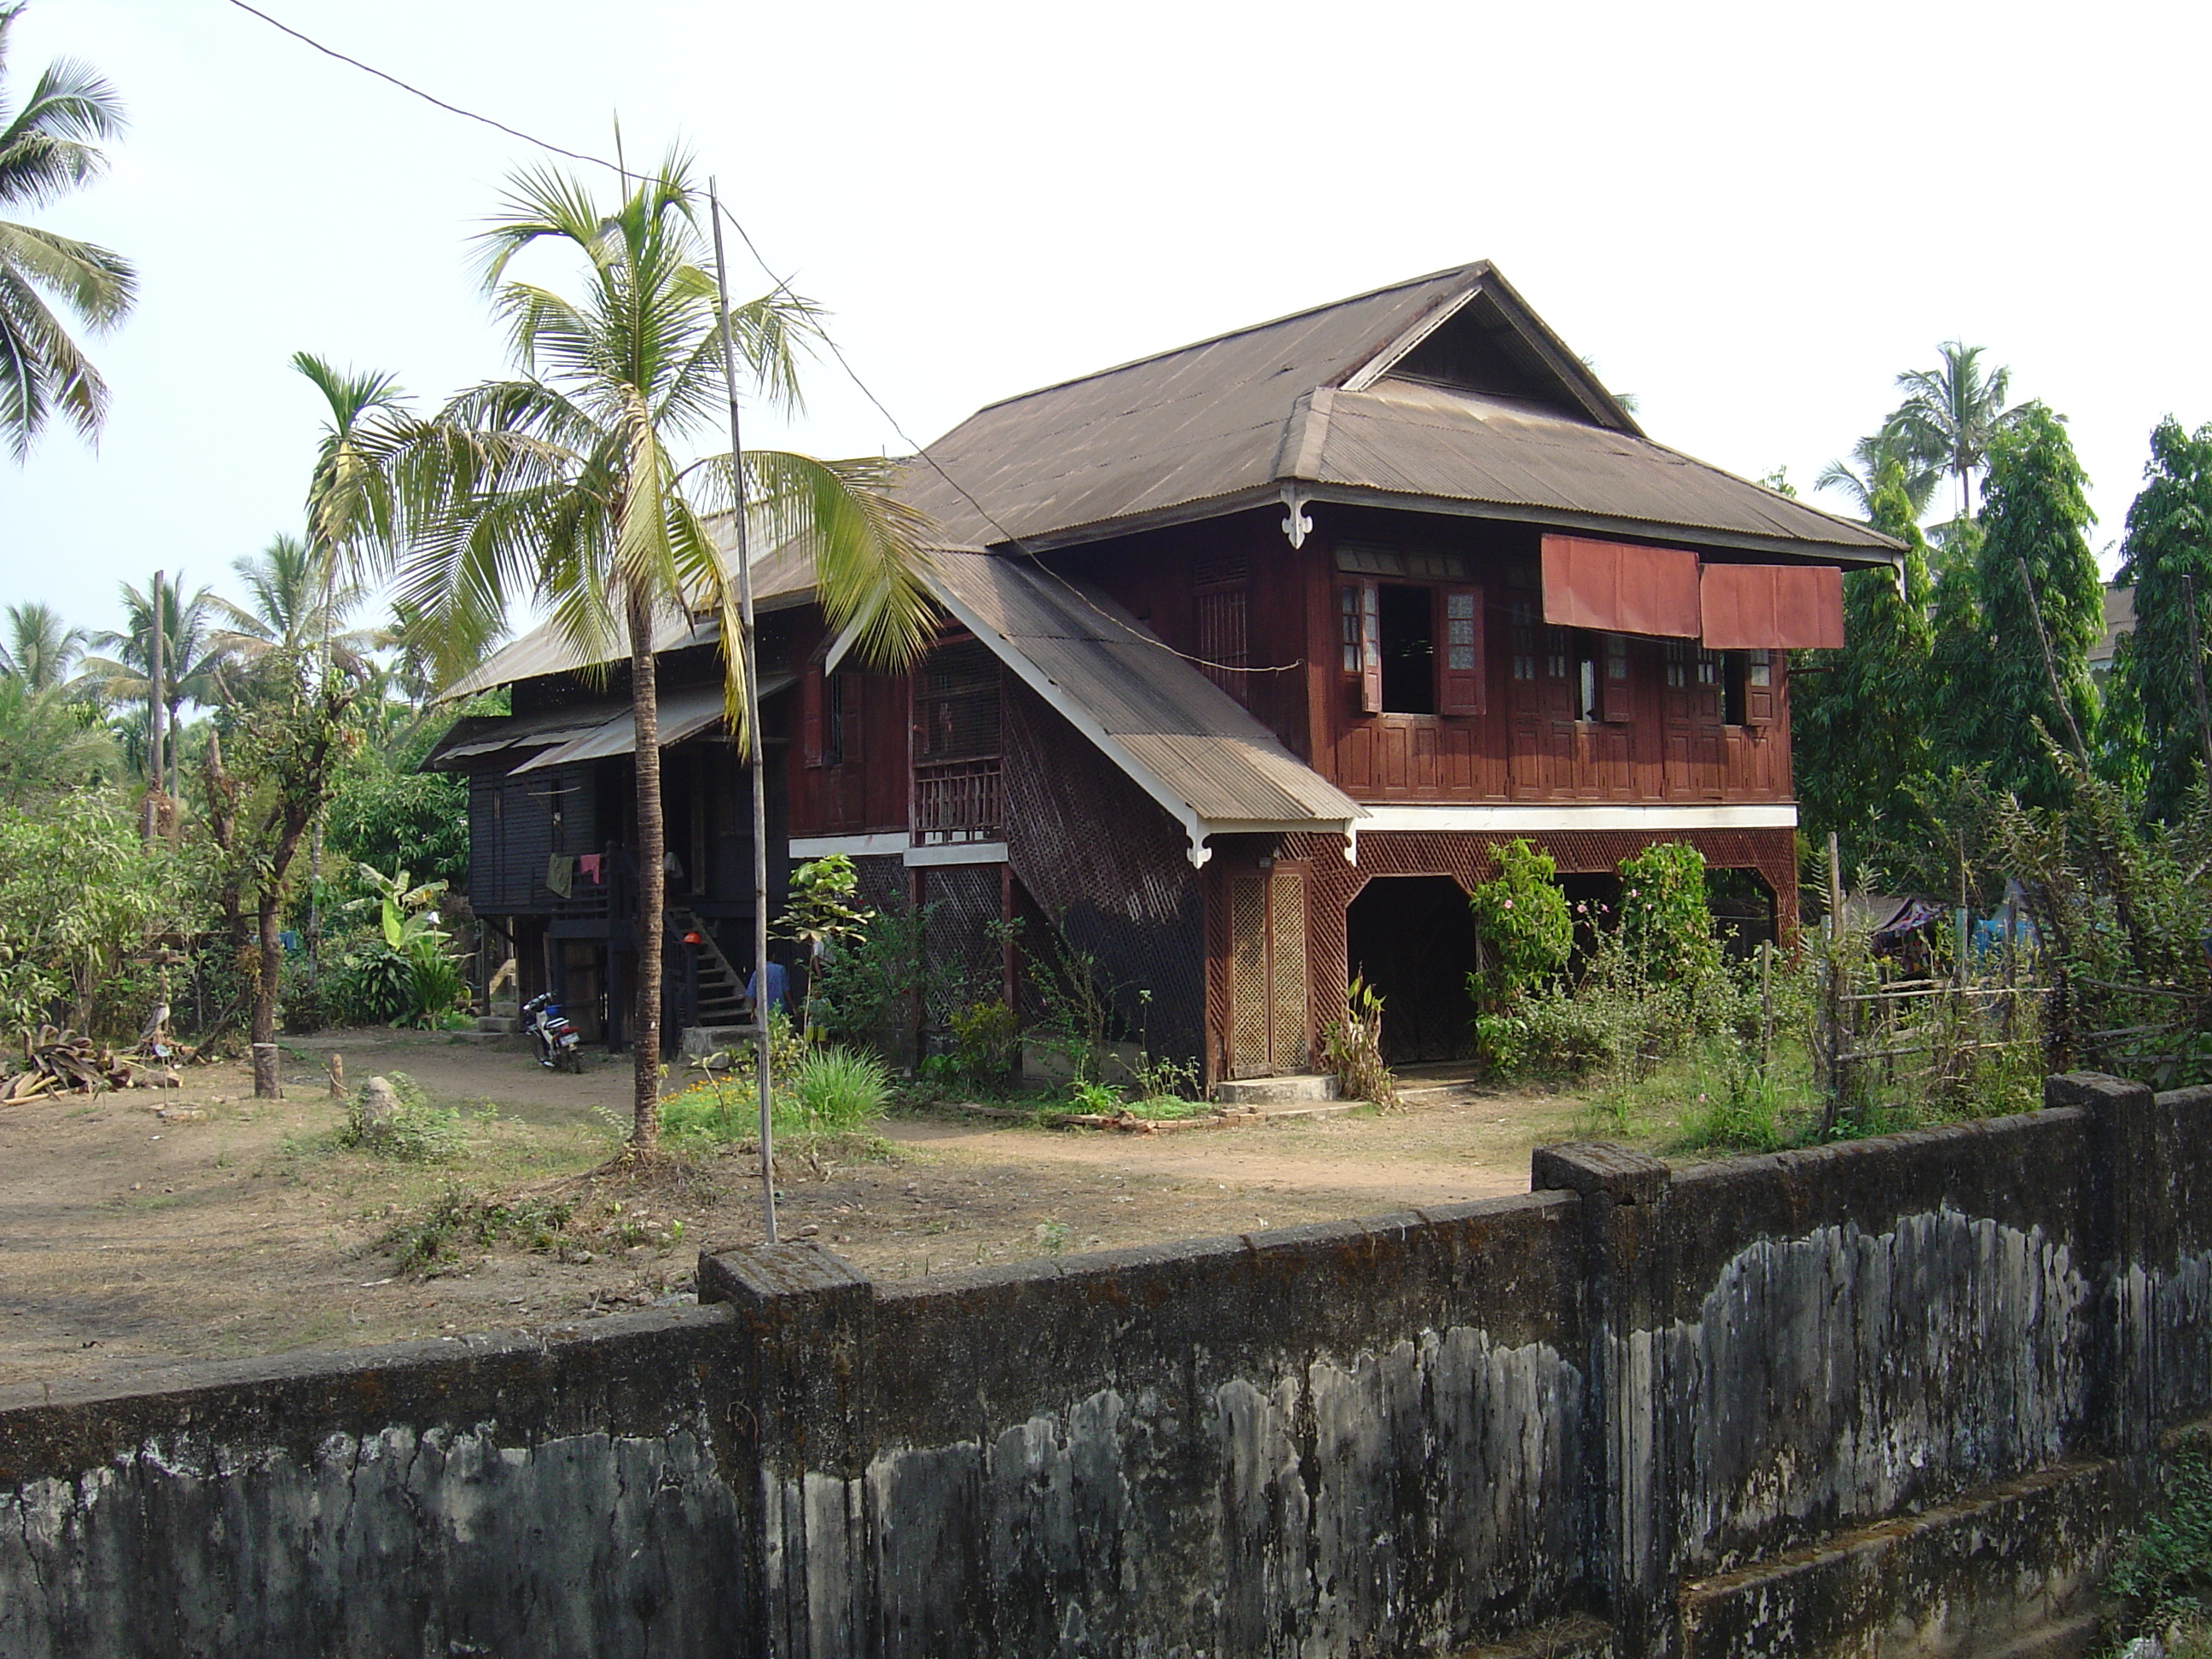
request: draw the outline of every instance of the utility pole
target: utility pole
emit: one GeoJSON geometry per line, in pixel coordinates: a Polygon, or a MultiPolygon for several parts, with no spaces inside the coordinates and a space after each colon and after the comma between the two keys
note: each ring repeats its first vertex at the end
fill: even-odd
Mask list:
{"type": "Polygon", "coordinates": [[[166,787],[164,730],[164,572],[157,570],[153,580],[150,611],[151,625],[149,650],[149,686],[148,771],[150,785],[145,810],[144,838],[149,840],[159,832],[166,787]]]}
{"type": "Polygon", "coordinates": [[[723,231],[716,181],[710,176],[709,191],[720,336],[730,435],[735,535],[740,604],[740,665],[752,812],[754,1004],[756,1064],[763,1211],[766,1243],[777,1243],[772,1127],[768,957],[768,862],[764,749],[762,734],[745,483],[743,468],[739,413],[723,231]]]}
{"type": "Polygon", "coordinates": [[[2212,713],[2209,711],[2198,615],[2192,574],[2185,572],[2181,578],[2195,706],[2201,742],[2204,750],[2205,779],[2208,787],[2212,787],[2212,713]]]}

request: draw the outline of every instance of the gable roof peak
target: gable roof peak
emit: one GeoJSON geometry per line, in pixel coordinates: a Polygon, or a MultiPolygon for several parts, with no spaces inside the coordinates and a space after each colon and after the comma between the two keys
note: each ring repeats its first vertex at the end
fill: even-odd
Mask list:
{"type": "MultiPolygon", "coordinates": [[[[1043,394],[1060,391],[1188,354],[1411,289],[1460,280],[1459,299],[1471,297],[1481,280],[1496,273],[1492,262],[1484,259],[1378,286],[1340,299],[1306,307],[1261,321],[1252,323],[1032,388],[980,406],[978,415],[1043,394]]],[[[1343,378],[1340,373],[1316,384],[1328,384],[1343,378]]]]}

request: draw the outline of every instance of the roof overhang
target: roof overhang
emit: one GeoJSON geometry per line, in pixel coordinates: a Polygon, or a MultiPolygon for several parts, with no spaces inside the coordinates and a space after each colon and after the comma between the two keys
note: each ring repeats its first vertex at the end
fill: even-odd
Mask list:
{"type": "Polygon", "coordinates": [[[1460,498],[1409,495],[1364,486],[1278,482],[1144,514],[1076,526],[1047,535],[1022,537],[1022,547],[1032,552],[1051,551],[1284,504],[1322,502],[1394,509],[1547,529],[1587,532],[1609,538],[1674,544],[1697,550],[1744,554],[1799,562],[1874,568],[1894,564],[1903,548],[1894,544],[1883,549],[1808,544],[1798,538],[1670,525],[1562,509],[1475,501],[1460,498]]]}
{"type": "Polygon", "coordinates": [[[1249,833],[1321,833],[1344,836],[1347,861],[1355,860],[1357,824],[1365,811],[1354,805],[1352,813],[1341,817],[1304,817],[1291,820],[1215,819],[1203,816],[1139,758],[1085,707],[941,580],[930,581],[933,596],[962,627],[988,648],[1034,693],[1087,738],[1182,828],[1188,842],[1186,855],[1194,867],[1202,867],[1212,856],[1212,836],[1249,833]]]}

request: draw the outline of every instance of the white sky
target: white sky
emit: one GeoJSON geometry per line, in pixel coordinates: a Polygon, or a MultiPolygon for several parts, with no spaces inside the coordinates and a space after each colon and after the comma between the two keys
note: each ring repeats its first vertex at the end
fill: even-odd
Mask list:
{"type": "MultiPolygon", "coordinates": [[[[2066,412],[2093,483],[2099,549],[2118,538],[2156,419],[2212,420],[2212,315],[2199,166],[2211,11],[2179,4],[1232,4],[1215,0],[1074,5],[703,0],[257,0],[265,11],[427,89],[572,149],[606,154],[617,111],[633,159],[684,140],[776,264],[831,311],[838,340],[910,433],[927,441],[987,401],[1466,259],[1488,256],[1613,387],[1634,392],[1654,437],[1752,477],[1784,463],[1801,487],[1895,404],[1892,377],[1960,336],[2014,369],[2014,389],[2066,412]]],[[[42,599],[85,624],[114,626],[116,584],[164,567],[206,582],[298,520],[319,403],[287,362],[295,349],[393,373],[428,401],[503,367],[464,244],[513,167],[542,155],[315,54],[222,0],[36,0],[17,29],[10,86],[19,95],[52,56],[85,57],[119,88],[134,119],[107,180],[34,216],[136,259],[144,297],[122,331],[94,345],[115,404],[99,451],[53,428],[22,467],[0,456],[0,603],[42,599]]],[[[825,362],[805,420],[747,434],[824,453],[901,453],[903,444],[825,362]]]]}

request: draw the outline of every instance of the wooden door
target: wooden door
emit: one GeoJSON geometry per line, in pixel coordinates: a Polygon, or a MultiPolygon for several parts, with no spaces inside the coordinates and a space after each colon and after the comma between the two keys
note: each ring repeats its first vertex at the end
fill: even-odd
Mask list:
{"type": "Polygon", "coordinates": [[[1688,641],[1669,641],[1665,647],[1662,699],[1663,784],[1668,796],[1716,799],[1721,795],[1724,761],[1722,717],[1721,660],[1718,654],[1688,641]]]}
{"type": "Polygon", "coordinates": [[[1232,873],[1228,878],[1230,999],[1229,1076],[1243,1078],[1303,1071],[1309,1060],[1305,875],[1297,866],[1278,865],[1273,868],[1232,873]]]}
{"type": "Polygon", "coordinates": [[[1567,631],[1542,623],[1538,597],[1523,592],[1510,601],[1510,726],[1511,793],[1517,799],[1558,799],[1571,793],[1575,775],[1576,732],[1572,659],[1567,631]]]}

